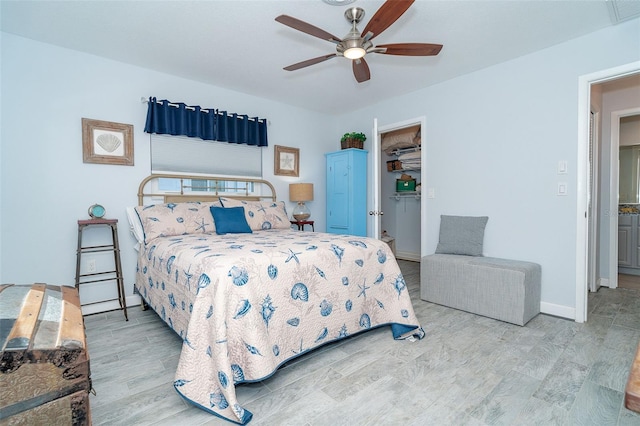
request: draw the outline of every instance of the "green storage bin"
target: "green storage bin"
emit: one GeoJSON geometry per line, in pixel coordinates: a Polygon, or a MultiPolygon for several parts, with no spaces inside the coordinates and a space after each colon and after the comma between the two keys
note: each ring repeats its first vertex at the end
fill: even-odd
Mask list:
{"type": "Polygon", "coordinates": [[[417,190],[416,189],[416,181],[415,179],[409,180],[405,180],[397,179],[396,182],[396,192],[413,191],[417,190]]]}

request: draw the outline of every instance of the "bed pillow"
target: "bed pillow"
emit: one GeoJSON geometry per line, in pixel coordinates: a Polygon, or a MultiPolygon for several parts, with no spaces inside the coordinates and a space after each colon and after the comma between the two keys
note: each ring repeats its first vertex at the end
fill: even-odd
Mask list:
{"type": "Polygon", "coordinates": [[[436,250],[436,254],[451,254],[475,256],[482,256],[483,252],[483,243],[485,227],[488,220],[487,216],[476,217],[462,216],[451,216],[441,215],[439,241],[436,250]]]}
{"type": "Polygon", "coordinates": [[[216,233],[219,235],[223,235],[229,233],[253,233],[246,220],[244,207],[232,207],[228,208],[212,206],[210,209],[211,214],[216,224],[216,233]]]}
{"type": "Polygon", "coordinates": [[[138,215],[135,210],[135,207],[127,207],[126,210],[127,217],[130,227],[130,232],[135,238],[137,242],[135,249],[138,250],[140,245],[144,243],[144,231],[138,215]]]}
{"type": "Polygon", "coordinates": [[[253,231],[273,229],[290,229],[291,224],[287,214],[285,205],[283,201],[278,202],[270,201],[248,201],[219,197],[224,208],[241,206],[245,208],[245,214],[247,222],[253,231]]]}
{"type": "Polygon", "coordinates": [[[220,206],[219,202],[187,202],[183,203],[171,203],[134,207],[143,230],[145,245],[157,237],[193,234],[202,234],[215,232],[215,225],[210,212],[210,206],[220,206]]]}

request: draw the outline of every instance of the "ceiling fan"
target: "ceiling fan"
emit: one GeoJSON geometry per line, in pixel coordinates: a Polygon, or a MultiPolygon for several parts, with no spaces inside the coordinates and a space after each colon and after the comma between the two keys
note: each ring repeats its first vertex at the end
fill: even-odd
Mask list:
{"type": "Polygon", "coordinates": [[[346,10],[344,16],[352,24],[352,28],[346,36],[341,39],[313,25],[287,15],[280,15],[274,20],[290,27],[308,34],[336,44],[336,53],[321,56],[284,67],[284,70],[293,71],[328,60],[335,57],[343,56],[352,60],[353,73],[357,81],[361,83],[370,79],[370,70],[363,56],[369,53],[375,53],[408,56],[436,56],[443,47],[439,44],[417,43],[406,43],[386,44],[374,46],[371,40],[390,26],[413,4],[415,0],[387,0],[375,13],[362,32],[358,32],[357,25],[364,16],[364,9],[357,7],[352,7],[346,10]]]}

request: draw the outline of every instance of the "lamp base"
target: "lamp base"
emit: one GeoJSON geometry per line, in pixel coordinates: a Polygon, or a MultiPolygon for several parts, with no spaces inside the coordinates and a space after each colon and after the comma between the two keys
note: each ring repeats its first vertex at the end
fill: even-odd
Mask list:
{"type": "Polygon", "coordinates": [[[292,214],[293,218],[297,221],[305,221],[309,219],[311,214],[308,208],[304,203],[305,202],[298,202],[298,203],[294,209],[293,208],[292,214]]]}

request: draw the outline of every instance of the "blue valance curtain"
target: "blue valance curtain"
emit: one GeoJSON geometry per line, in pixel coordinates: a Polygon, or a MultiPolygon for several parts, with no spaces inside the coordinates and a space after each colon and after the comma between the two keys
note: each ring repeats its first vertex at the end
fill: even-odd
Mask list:
{"type": "Polygon", "coordinates": [[[258,146],[268,146],[267,135],[267,120],[229,112],[215,109],[204,109],[199,106],[188,106],[183,103],[173,103],[167,100],[158,100],[154,97],[149,97],[148,112],[144,131],[150,133],[189,136],[209,140],[258,146]]]}

